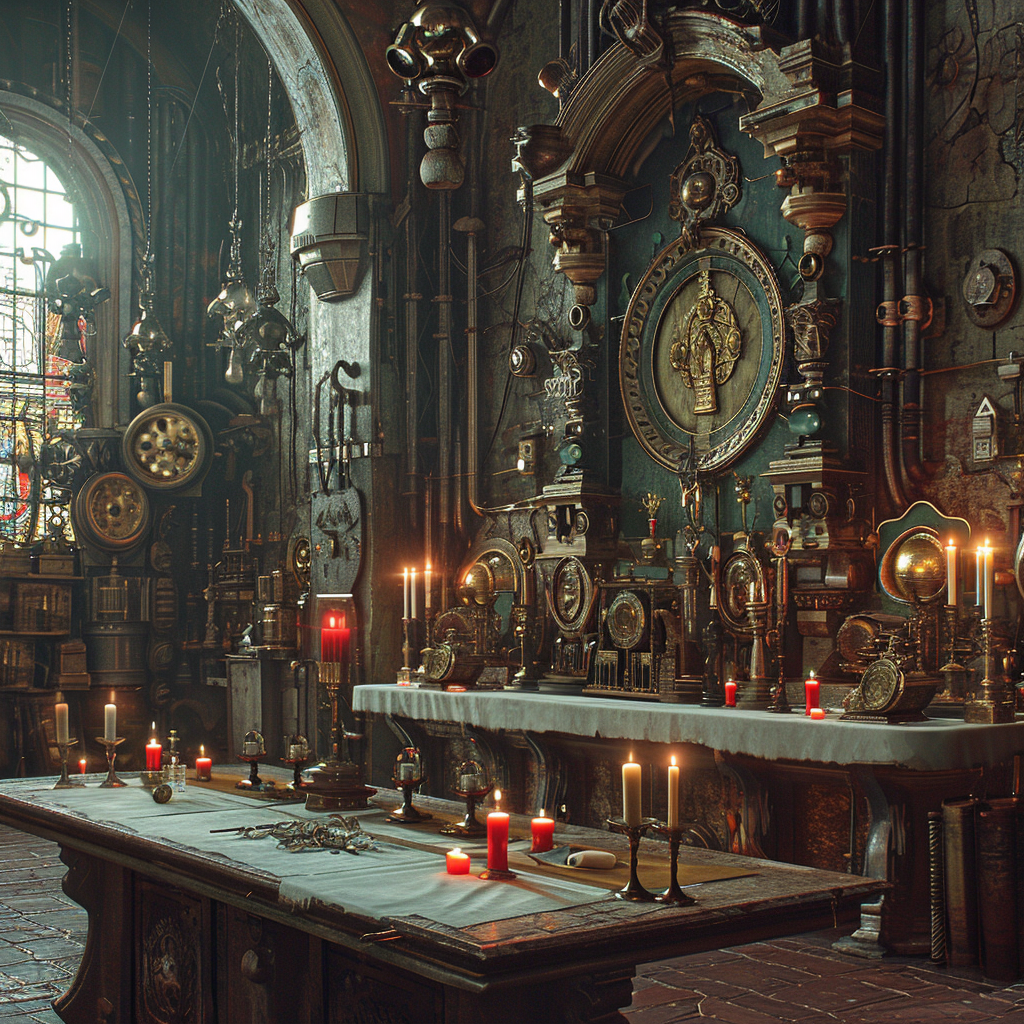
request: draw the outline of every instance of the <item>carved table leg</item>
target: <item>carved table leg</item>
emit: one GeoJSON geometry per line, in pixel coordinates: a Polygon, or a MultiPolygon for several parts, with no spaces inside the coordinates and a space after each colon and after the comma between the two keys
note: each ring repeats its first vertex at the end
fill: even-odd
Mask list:
{"type": "Polygon", "coordinates": [[[80,967],[69,990],[53,1004],[55,1010],[64,1021],[126,1022],[132,1019],[130,934],[131,922],[130,875],[123,868],[62,846],[60,859],[69,869],[62,883],[63,892],[87,911],[89,919],[88,935],[80,967]]]}

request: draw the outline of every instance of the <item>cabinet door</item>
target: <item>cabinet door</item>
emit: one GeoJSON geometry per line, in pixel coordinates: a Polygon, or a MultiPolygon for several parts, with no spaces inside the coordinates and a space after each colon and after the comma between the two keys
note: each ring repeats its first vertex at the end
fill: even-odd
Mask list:
{"type": "Polygon", "coordinates": [[[211,991],[211,935],[209,902],[167,886],[135,876],[135,909],[134,974],[135,1021],[139,1024],[206,1024],[213,1021],[211,991]]]}
{"type": "Polygon", "coordinates": [[[217,922],[217,963],[216,996],[219,1020],[252,1024],[283,1022],[290,1024],[318,1024],[323,1021],[322,992],[323,987],[319,940],[304,933],[250,914],[236,908],[218,904],[216,908],[217,922]]]}

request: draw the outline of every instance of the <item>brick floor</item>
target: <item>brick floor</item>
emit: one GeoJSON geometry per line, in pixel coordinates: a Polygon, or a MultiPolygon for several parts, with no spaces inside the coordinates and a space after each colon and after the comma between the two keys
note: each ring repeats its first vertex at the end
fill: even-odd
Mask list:
{"type": "MultiPolygon", "coordinates": [[[[832,951],[831,944],[842,932],[824,931],[647,964],[638,971],[632,1004],[625,1014],[631,1024],[679,1024],[713,1019],[728,1024],[935,1024],[942,1022],[1024,1024],[1024,982],[1008,987],[985,981],[977,972],[945,969],[921,960],[894,957],[879,961],[861,960],[832,951]]],[[[63,895],[60,884],[64,871],[55,845],[0,825],[0,1020],[0,1024],[60,1024],[50,1004],[69,987],[80,960],[87,933],[86,913],[63,895]]]]}

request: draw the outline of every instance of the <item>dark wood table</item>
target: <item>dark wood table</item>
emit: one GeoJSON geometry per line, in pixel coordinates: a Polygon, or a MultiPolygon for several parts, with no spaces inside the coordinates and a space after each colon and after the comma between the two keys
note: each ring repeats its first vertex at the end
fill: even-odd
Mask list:
{"type": "MultiPolygon", "coordinates": [[[[855,920],[861,901],[885,887],[883,882],[698,849],[685,849],[683,859],[696,864],[748,868],[756,874],[690,887],[699,902],[686,908],[623,902],[605,892],[592,902],[455,927],[418,912],[416,903],[389,901],[388,854],[358,862],[370,872],[372,894],[352,889],[352,901],[382,901],[387,911],[369,914],[338,899],[338,880],[352,862],[323,851],[288,855],[277,872],[245,862],[245,850],[260,864],[277,855],[271,839],[239,841],[235,836],[211,836],[212,829],[240,821],[275,821],[303,813],[292,806],[256,802],[241,809],[238,797],[193,787],[166,806],[167,818],[138,788],[101,792],[93,787],[72,793],[48,790],[51,780],[29,779],[0,782],[0,821],[60,844],[68,870],[63,890],[89,912],[89,935],[78,976],[54,1009],[67,1022],[347,1021],[406,1022],[624,1021],[619,1009],[629,1004],[636,964],[855,920]],[[318,876],[335,895],[316,896],[318,876]]],[[[570,827],[556,838],[623,851],[621,837],[570,827]]],[[[425,851],[437,859],[436,874],[445,871],[439,852],[425,851]]],[[[473,882],[479,888],[507,884],[473,882]]]]}

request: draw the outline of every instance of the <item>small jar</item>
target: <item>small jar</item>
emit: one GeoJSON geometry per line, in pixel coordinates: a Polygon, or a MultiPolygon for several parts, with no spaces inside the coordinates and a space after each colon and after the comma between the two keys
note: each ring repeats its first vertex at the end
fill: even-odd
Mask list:
{"type": "Polygon", "coordinates": [[[164,781],[171,786],[174,791],[180,793],[184,792],[186,788],[186,767],[184,763],[177,762],[173,762],[164,768],[164,781]]]}

